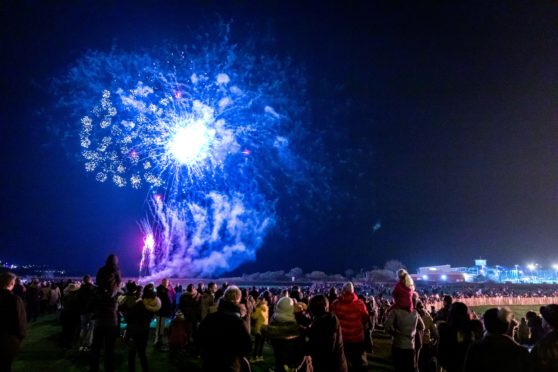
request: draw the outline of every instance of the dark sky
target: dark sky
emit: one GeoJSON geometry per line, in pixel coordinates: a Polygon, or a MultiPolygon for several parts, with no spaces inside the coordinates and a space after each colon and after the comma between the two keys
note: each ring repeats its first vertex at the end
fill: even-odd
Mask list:
{"type": "Polygon", "coordinates": [[[96,270],[110,251],[119,254],[125,274],[136,274],[141,242],[137,223],[143,216],[146,190],[134,192],[95,182],[52,130],[58,122],[66,125],[68,118],[56,117],[48,81],[60,75],[88,49],[108,51],[114,44],[129,49],[153,46],[162,40],[188,41],[188,27],[202,27],[218,14],[248,37],[273,37],[279,53],[305,68],[308,76],[308,103],[316,129],[323,122],[340,132],[324,141],[331,153],[335,187],[352,197],[334,203],[335,210],[322,212],[331,218],[311,216],[300,225],[289,226],[289,235],[272,232],[258,253],[257,261],[240,268],[237,273],[294,268],[332,272],[373,267],[395,257],[412,268],[430,264],[470,265],[479,255],[493,263],[558,262],[558,4],[551,1],[446,1],[442,2],[302,1],[3,1],[0,6],[0,175],[0,259],[57,265],[78,273],[96,270]],[[382,227],[373,234],[372,227],[380,220],[382,227]]]}

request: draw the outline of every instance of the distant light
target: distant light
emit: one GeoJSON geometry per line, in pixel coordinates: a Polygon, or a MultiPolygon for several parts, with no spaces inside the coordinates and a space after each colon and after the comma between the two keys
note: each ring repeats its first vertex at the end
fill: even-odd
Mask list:
{"type": "Polygon", "coordinates": [[[532,263],[528,264],[527,263],[527,268],[531,271],[535,270],[536,268],[536,264],[532,263]]]}
{"type": "Polygon", "coordinates": [[[437,268],[433,267],[429,267],[429,270],[432,271],[437,271],[437,268]]]}
{"type": "Polygon", "coordinates": [[[552,266],[554,270],[558,271],[558,264],[553,264],[552,266]]]}
{"type": "Polygon", "coordinates": [[[445,281],[447,280],[447,275],[443,274],[442,276],[441,274],[441,279],[445,281]]]}
{"type": "Polygon", "coordinates": [[[428,276],[426,275],[422,275],[422,279],[424,280],[428,280],[428,276]]]}

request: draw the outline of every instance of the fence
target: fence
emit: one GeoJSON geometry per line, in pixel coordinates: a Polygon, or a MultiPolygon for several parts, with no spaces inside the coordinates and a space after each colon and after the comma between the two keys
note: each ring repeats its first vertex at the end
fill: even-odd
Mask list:
{"type": "MultiPolygon", "coordinates": [[[[453,298],[454,302],[461,302],[469,306],[499,306],[522,305],[534,305],[534,310],[538,310],[539,306],[550,304],[558,304],[558,297],[548,297],[544,296],[540,297],[505,296],[504,296],[498,296],[494,297],[483,297],[461,298],[453,298]]],[[[442,301],[437,301],[430,305],[433,305],[438,309],[442,307],[443,305],[442,301]]]]}

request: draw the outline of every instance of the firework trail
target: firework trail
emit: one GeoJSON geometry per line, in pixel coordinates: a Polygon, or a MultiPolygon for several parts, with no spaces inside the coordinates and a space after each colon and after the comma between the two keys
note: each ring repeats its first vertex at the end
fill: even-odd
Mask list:
{"type": "Polygon", "coordinates": [[[145,237],[140,269],[142,274],[154,277],[177,275],[188,276],[216,274],[233,269],[246,260],[253,260],[267,232],[276,222],[275,206],[282,195],[296,195],[309,201],[317,185],[308,176],[317,169],[295,150],[299,145],[310,151],[311,146],[301,124],[303,116],[304,75],[288,63],[273,57],[255,54],[253,45],[242,49],[230,42],[226,26],[215,42],[207,36],[183,47],[168,45],[147,52],[135,53],[112,51],[108,53],[90,51],[81,58],[59,85],[66,90],[62,103],[81,115],[79,141],[85,169],[99,182],[111,182],[122,188],[149,188],[147,219],[139,225],[145,237]]]}

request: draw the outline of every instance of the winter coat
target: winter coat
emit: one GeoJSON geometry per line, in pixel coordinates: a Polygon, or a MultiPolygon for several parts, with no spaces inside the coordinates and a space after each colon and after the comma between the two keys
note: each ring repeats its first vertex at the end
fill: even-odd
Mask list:
{"type": "Polygon", "coordinates": [[[111,296],[111,292],[106,291],[102,291],[98,288],[94,297],[92,307],[94,311],[95,326],[112,327],[117,327],[118,323],[118,317],[117,312],[118,306],[117,297],[111,296]]]}
{"type": "Polygon", "coordinates": [[[116,268],[111,267],[107,266],[102,266],[99,270],[96,277],[96,284],[99,291],[106,294],[110,297],[115,297],[120,289],[121,280],[121,276],[120,271],[116,268]]]}
{"type": "Polygon", "coordinates": [[[274,351],[275,367],[275,371],[284,371],[286,365],[290,368],[296,368],[302,365],[305,357],[305,341],[302,327],[295,321],[280,321],[273,317],[268,326],[262,327],[262,334],[269,339],[274,351]]]}
{"type": "Polygon", "coordinates": [[[21,298],[17,296],[5,289],[0,289],[0,358],[6,357],[13,358],[19,350],[21,342],[26,335],[26,316],[25,307],[21,298]]]}
{"type": "Polygon", "coordinates": [[[262,300],[255,308],[254,312],[251,314],[251,318],[255,321],[254,332],[257,334],[261,334],[262,326],[268,325],[269,315],[269,309],[266,301],[262,300]]]}
{"type": "Polygon", "coordinates": [[[156,288],[157,296],[160,299],[161,303],[161,307],[159,311],[157,313],[158,316],[163,317],[167,317],[165,318],[171,317],[172,313],[172,304],[169,292],[169,289],[161,284],[156,288]]]}
{"type": "Polygon", "coordinates": [[[438,326],[439,339],[438,344],[437,357],[440,365],[449,372],[459,371],[460,372],[463,370],[464,362],[466,353],[469,347],[475,340],[475,336],[472,327],[472,323],[463,329],[458,329],[446,322],[441,322],[438,326]]]}
{"type": "Polygon", "coordinates": [[[534,371],[541,372],[558,372],[558,330],[553,330],[545,335],[534,347],[531,353],[534,365],[534,371]]]}
{"type": "Polygon", "coordinates": [[[392,293],[395,303],[393,308],[396,308],[409,311],[410,313],[414,309],[412,300],[413,294],[413,289],[406,286],[404,282],[399,281],[394,288],[392,293]]]}
{"type": "Polygon", "coordinates": [[[344,372],[348,371],[347,363],[344,352],[343,341],[339,321],[335,315],[328,313],[314,320],[308,331],[309,347],[308,345],[309,353],[312,359],[313,370],[316,372],[344,372]]]}
{"type": "Polygon", "coordinates": [[[215,299],[215,294],[209,292],[205,292],[202,296],[201,301],[201,316],[200,320],[203,320],[209,314],[217,311],[217,307],[215,299]]]}
{"type": "Polygon", "coordinates": [[[191,324],[196,325],[199,320],[201,313],[201,300],[202,298],[198,291],[194,289],[191,293],[187,291],[182,294],[179,301],[179,308],[184,315],[186,322],[191,324]]]}
{"type": "Polygon", "coordinates": [[[424,330],[424,324],[420,316],[416,310],[410,312],[396,308],[390,311],[384,325],[386,332],[393,336],[392,346],[401,349],[415,349],[415,338],[416,332],[424,330]]]}
{"type": "Polygon", "coordinates": [[[470,346],[465,359],[465,372],[496,372],[500,371],[513,372],[531,372],[530,356],[528,350],[516,343],[513,339],[506,335],[494,334],[487,334],[480,340],[475,342],[470,346]]]}
{"type": "Polygon", "coordinates": [[[135,335],[142,334],[149,332],[149,328],[152,320],[156,312],[160,310],[161,304],[160,299],[156,297],[154,298],[146,298],[139,300],[127,310],[125,317],[127,325],[127,333],[131,338],[135,335]]]}
{"type": "Polygon", "coordinates": [[[228,301],[220,300],[217,312],[208,315],[201,323],[198,330],[199,345],[203,364],[203,371],[210,372],[241,372],[242,358],[249,356],[252,348],[252,342],[243,321],[241,320],[238,306],[228,301]]]}
{"type": "Polygon", "coordinates": [[[355,293],[344,292],[340,298],[332,303],[331,308],[331,312],[337,316],[341,325],[342,335],[344,343],[358,343],[364,341],[364,335],[365,326],[368,322],[368,312],[363,301],[359,300],[355,293]]]}
{"type": "Polygon", "coordinates": [[[77,301],[79,308],[80,314],[87,314],[93,312],[92,306],[96,293],[96,288],[93,284],[89,283],[84,283],[77,291],[77,301]]]}

